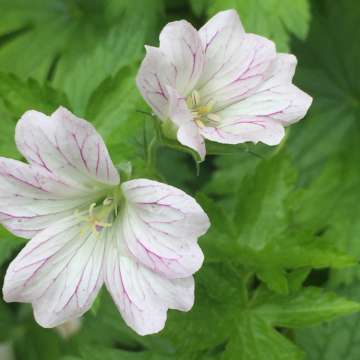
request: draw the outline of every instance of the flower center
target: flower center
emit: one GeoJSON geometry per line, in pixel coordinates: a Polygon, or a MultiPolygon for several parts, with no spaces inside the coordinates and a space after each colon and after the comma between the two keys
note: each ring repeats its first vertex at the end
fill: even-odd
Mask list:
{"type": "Polygon", "coordinates": [[[104,199],[100,205],[96,203],[91,204],[86,215],[80,214],[79,210],[75,210],[75,216],[79,217],[84,223],[82,229],[81,227],[80,234],[82,235],[89,230],[98,237],[103,229],[111,227],[114,219],[113,213],[117,217],[120,202],[121,198],[120,188],[114,192],[114,196],[109,196],[104,199]]]}
{"type": "Polygon", "coordinates": [[[194,120],[198,127],[203,128],[206,126],[216,126],[221,120],[220,116],[213,112],[215,102],[211,98],[205,105],[201,101],[201,97],[198,91],[194,90],[188,97],[186,101],[188,106],[191,111],[194,120]]]}

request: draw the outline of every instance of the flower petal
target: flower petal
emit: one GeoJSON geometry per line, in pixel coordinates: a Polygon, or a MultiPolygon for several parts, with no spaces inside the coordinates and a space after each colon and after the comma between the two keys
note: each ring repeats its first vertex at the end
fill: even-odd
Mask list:
{"type": "Polygon", "coordinates": [[[206,62],[199,86],[207,82],[223,70],[224,66],[232,61],[235,61],[234,56],[238,51],[240,45],[243,40],[245,33],[239,17],[235,10],[227,10],[218,13],[209,20],[198,32],[201,40],[207,62],[206,62]]]}
{"type": "Polygon", "coordinates": [[[49,117],[39,112],[31,110],[26,112],[19,121],[16,128],[16,142],[18,148],[30,164],[36,165],[45,169],[61,178],[91,187],[107,185],[117,185],[119,182],[119,175],[111,160],[106,147],[101,137],[90,123],[77,117],[61,106],[49,117]]]}
{"type": "Polygon", "coordinates": [[[206,127],[201,130],[203,136],[209,140],[226,144],[236,144],[250,141],[254,143],[261,142],[270,145],[275,145],[279,144],[285,134],[284,127],[278,122],[270,119],[259,117],[234,116],[228,118],[220,125],[216,127],[206,127]]]}
{"type": "Polygon", "coordinates": [[[90,230],[83,233],[81,220],[75,217],[69,217],[54,224],[36,236],[27,244],[10,265],[5,276],[3,291],[5,302],[27,302],[32,303],[36,320],[42,327],[55,327],[71,319],[79,317],[89,309],[103,283],[103,261],[105,250],[105,243],[102,239],[98,239],[90,230]]]}
{"type": "Polygon", "coordinates": [[[63,181],[52,173],[39,166],[33,166],[17,161],[0,157],[0,222],[13,233],[19,236],[28,238],[32,237],[54,222],[73,213],[78,208],[88,206],[98,198],[100,193],[94,189],[87,189],[63,181]]]}
{"type": "Polygon", "coordinates": [[[162,120],[166,120],[168,118],[169,106],[169,101],[166,86],[170,85],[174,87],[176,83],[176,76],[175,67],[170,65],[169,61],[160,49],[154,47],[146,46],[146,55],[139,69],[136,80],[137,86],[141,94],[157,116],[162,120]]]}
{"type": "MultiPolygon", "coordinates": [[[[278,54],[276,59],[270,67],[263,83],[258,87],[254,93],[231,108],[224,111],[223,116],[228,112],[235,112],[240,115],[267,117],[278,121],[284,125],[288,125],[302,119],[306,114],[312,102],[312,98],[304,92],[291,83],[292,78],[294,74],[297,61],[295,56],[287,54],[278,54]]],[[[221,117],[222,112],[218,113],[221,117]]]]}
{"type": "MultiPolygon", "coordinates": [[[[168,23],[160,33],[160,49],[165,55],[171,65],[175,69],[176,77],[175,89],[183,96],[187,96],[191,92],[198,81],[202,73],[204,65],[204,54],[201,41],[198,32],[191,24],[184,20],[168,23]]],[[[168,85],[173,85],[169,83],[168,85]]]]}
{"type": "Polygon", "coordinates": [[[276,56],[275,46],[273,42],[263,37],[252,34],[245,34],[236,11],[230,10],[218,14],[211,19],[204,27],[199,30],[206,56],[206,65],[202,76],[197,86],[199,92],[204,103],[213,100],[215,101],[214,110],[216,111],[237,102],[250,94],[264,79],[264,75],[276,56]]]}
{"type": "Polygon", "coordinates": [[[181,279],[167,279],[143,266],[127,253],[121,231],[118,228],[113,234],[113,239],[109,242],[109,246],[107,250],[107,258],[105,280],[106,286],[116,304],[126,323],[140,335],[146,335],[159,332],[165,325],[168,309],[177,309],[183,311],[187,311],[191,309],[194,301],[194,281],[192,277],[181,279]]]}
{"type": "Polygon", "coordinates": [[[239,45],[238,49],[221,69],[216,73],[205,83],[198,88],[204,103],[211,99],[215,100],[214,111],[222,109],[243,99],[251,94],[264,79],[264,75],[274,59],[276,55],[274,43],[267,39],[253,34],[246,34],[243,41],[239,45]]]}
{"type": "Polygon", "coordinates": [[[166,89],[169,97],[169,116],[172,122],[173,122],[178,126],[177,137],[178,141],[183,145],[188,147],[196,151],[199,155],[202,161],[204,160],[206,153],[205,142],[199,130],[199,128],[196,124],[190,111],[187,106],[185,99],[174,89],[168,86],[166,89]]]}
{"type": "Polygon", "coordinates": [[[183,192],[171,186],[154,181],[143,179],[137,179],[122,184],[122,189],[127,202],[123,215],[123,228],[124,238],[131,253],[144,265],[168,278],[180,278],[190,276],[201,267],[203,260],[203,255],[197,243],[197,239],[206,232],[209,227],[208,217],[194,199],[183,192]]]}

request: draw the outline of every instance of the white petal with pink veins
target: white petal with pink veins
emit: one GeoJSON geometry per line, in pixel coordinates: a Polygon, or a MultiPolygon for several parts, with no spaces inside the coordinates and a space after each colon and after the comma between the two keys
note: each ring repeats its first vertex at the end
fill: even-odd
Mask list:
{"type": "Polygon", "coordinates": [[[251,34],[246,34],[242,40],[238,44],[238,48],[221,68],[218,72],[214,74],[208,81],[198,86],[198,90],[205,102],[211,99],[215,100],[214,111],[221,109],[238,102],[250,95],[262,82],[269,67],[276,56],[275,46],[273,42],[263,37],[251,34]]]}
{"type": "Polygon", "coordinates": [[[229,113],[244,117],[249,116],[255,116],[262,117],[274,120],[284,125],[288,125],[302,119],[306,114],[312,102],[312,98],[308,95],[292,84],[282,85],[266,90],[257,92],[257,93],[239,103],[219,112],[218,114],[223,117],[228,116],[229,113]]]}
{"type": "Polygon", "coordinates": [[[283,127],[303,118],[312,102],[312,98],[291,83],[296,67],[296,59],[293,55],[276,53],[275,44],[270,40],[258,35],[246,33],[235,9],[217,13],[197,32],[186,20],[169,23],[163,30],[160,36],[160,49],[154,49],[145,57],[137,78],[145,80],[137,83],[141,92],[154,111],[162,120],[174,123],[177,128],[177,138],[180,143],[197,151],[203,161],[206,152],[204,138],[217,142],[233,144],[249,141],[256,142],[260,141],[270,145],[278,144],[284,135],[283,127]],[[150,79],[151,70],[156,74],[156,78],[150,79]],[[145,81],[152,86],[144,86],[145,81]]]}
{"type": "Polygon", "coordinates": [[[126,323],[140,335],[146,335],[159,332],[165,325],[168,309],[177,309],[183,311],[187,311],[191,309],[194,301],[194,281],[192,277],[181,279],[167,279],[145,267],[129,254],[127,252],[124,246],[124,239],[122,238],[121,223],[114,225],[113,238],[107,250],[107,258],[105,280],[106,286],[116,304],[126,323]]]}
{"type": "Polygon", "coordinates": [[[55,221],[72,214],[77,208],[88,207],[101,193],[80,187],[74,186],[74,183],[68,183],[60,179],[42,167],[29,165],[15,160],[0,158],[0,222],[12,232],[17,235],[23,237],[32,237],[55,221]]]}
{"type": "Polygon", "coordinates": [[[176,68],[170,64],[169,61],[161,50],[157,48],[149,46],[146,46],[146,55],[140,67],[136,80],[137,86],[145,100],[161,120],[167,120],[169,113],[169,98],[166,87],[169,85],[175,87],[176,81],[176,68]]]}
{"type": "Polygon", "coordinates": [[[215,77],[220,76],[226,70],[225,67],[232,62],[236,60],[235,57],[242,42],[245,35],[245,33],[239,17],[235,10],[229,10],[220,12],[214,16],[199,30],[199,34],[205,55],[206,60],[202,76],[199,81],[198,86],[202,86],[202,85],[215,77]]]}
{"type": "MultiPolygon", "coordinates": [[[[175,85],[176,90],[183,96],[187,96],[197,83],[202,73],[204,65],[204,54],[201,41],[198,32],[191,24],[184,20],[168,23],[163,29],[160,34],[160,49],[165,55],[169,62],[176,72],[175,85]]],[[[169,83],[168,85],[173,85],[169,83]]]]}
{"type": "Polygon", "coordinates": [[[105,249],[105,240],[99,238],[89,230],[81,232],[83,224],[79,218],[69,217],[54,224],[36,236],[27,244],[10,265],[5,276],[3,291],[5,302],[31,302],[34,309],[34,315],[38,323],[44,327],[54,327],[66,321],[80,316],[90,308],[103,282],[103,264],[105,249]]]}
{"type": "Polygon", "coordinates": [[[197,243],[197,239],[206,232],[209,226],[208,218],[196,201],[182,191],[170,186],[153,181],[142,179],[125,182],[122,187],[127,203],[122,216],[122,228],[127,246],[131,253],[144,265],[168,278],[177,278],[188,277],[194,273],[201,267],[203,260],[203,254],[197,243]]]}
{"type": "Polygon", "coordinates": [[[261,142],[268,145],[276,145],[280,143],[285,134],[285,131],[283,125],[277,121],[262,117],[248,116],[236,116],[228,118],[217,127],[206,127],[201,130],[202,135],[207,139],[213,141],[226,144],[235,144],[247,142],[252,142],[254,143],[261,142]]]}
{"type": "Polygon", "coordinates": [[[267,117],[280,121],[283,125],[287,125],[296,122],[305,116],[312,102],[312,98],[304,92],[291,83],[297,62],[293,55],[285,54],[278,54],[276,58],[269,69],[263,82],[252,95],[225,110],[225,113],[233,113],[245,115],[267,117]]]}
{"type": "Polygon", "coordinates": [[[92,188],[107,185],[115,185],[119,183],[119,176],[111,160],[106,147],[101,137],[90,123],[77,117],[63,107],[61,107],[49,117],[39,112],[31,110],[25,113],[17,124],[16,131],[16,142],[18,148],[30,164],[36,165],[45,169],[57,176],[64,179],[68,182],[72,181],[83,186],[92,188]]]}

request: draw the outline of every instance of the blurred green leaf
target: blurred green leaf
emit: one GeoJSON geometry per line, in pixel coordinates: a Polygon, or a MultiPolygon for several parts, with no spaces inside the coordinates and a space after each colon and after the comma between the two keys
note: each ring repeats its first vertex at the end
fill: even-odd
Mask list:
{"type": "Polygon", "coordinates": [[[274,326],[296,328],[316,325],[322,322],[327,321],[340,316],[351,314],[360,310],[360,304],[356,302],[340,297],[334,293],[320,288],[309,287],[286,296],[272,294],[265,290],[260,299],[259,296],[256,300],[257,313],[264,319],[268,321],[274,326]]]}
{"type": "Polygon", "coordinates": [[[62,353],[61,345],[61,340],[53,330],[44,329],[34,323],[27,323],[25,329],[23,329],[24,333],[16,339],[14,346],[17,360],[58,360],[62,353]]]}
{"type": "Polygon", "coordinates": [[[200,272],[196,276],[196,301],[192,310],[188,313],[170,312],[166,327],[159,336],[169,342],[169,350],[176,351],[176,355],[183,354],[194,353],[208,349],[212,349],[225,342],[230,338],[234,329],[234,323],[237,321],[236,316],[237,312],[244,307],[247,296],[244,280],[245,273],[243,273],[236,267],[228,263],[206,263],[200,272]]]}
{"type": "Polygon", "coordinates": [[[21,239],[18,238],[8,232],[2,227],[0,225],[0,266],[5,262],[6,262],[14,250],[15,250],[25,243],[25,240],[21,239]]]}
{"type": "Polygon", "coordinates": [[[284,201],[294,189],[297,175],[287,158],[283,156],[276,156],[258,165],[254,174],[244,178],[239,188],[234,216],[234,222],[238,236],[238,240],[243,244],[255,249],[262,249],[273,237],[283,233],[288,224],[287,211],[284,201]]]}
{"type": "MultiPolygon", "coordinates": [[[[306,359],[311,360],[317,360],[321,359],[332,360],[336,360],[340,359],[345,360],[355,360],[360,358],[360,334],[358,330],[360,322],[360,314],[355,314],[353,315],[315,327],[296,331],[296,342],[303,347],[307,355],[306,359]]],[[[357,283],[346,288],[342,288],[341,293],[349,297],[360,300],[360,288],[357,283]]]]}
{"type": "Polygon", "coordinates": [[[209,5],[211,0],[190,0],[190,3],[192,10],[196,16],[200,17],[201,16],[205,13],[209,5]]]}
{"type": "Polygon", "coordinates": [[[226,350],[221,359],[226,360],[231,360],[235,359],[244,360],[299,360],[303,359],[303,355],[300,349],[299,349],[287,339],[272,328],[271,326],[258,316],[252,316],[249,314],[244,314],[238,323],[233,337],[226,346],[226,350]]]}
{"type": "Polygon", "coordinates": [[[10,309],[9,308],[1,298],[0,303],[0,343],[4,342],[8,340],[12,340],[13,332],[12,334],[11,327],[14,323],[14,316],[10,309]]]}
{"type": "Polygon", "coordinates": [[[136,68],[124,68],[117,73],[116,76],[109,78],[102,82],[91,97],[86,112],[86,119],[92,122],[105,140],[115,164],[125,161],[131,161],[133,166],[133,175],[137,175],[139,171],[146,173],[147,169],[144,163],[146,159],[147,144],[151,139],[152,120],[145,115],[138,111],[144,107],[143,101],[135,86],[135,82],[136,68]],[[149,128],[149,134],[146,133],[149,128]]]}
{"type": "MultiPolygon", "coordinates": [[[[360,167],[353,164],[358,164],[360,160],[360,150],[358,136],[360,128],[355,124],[347,135],[346,147],[341,151],[330,159],[322,172],[302,193],[298,193],[294,198],[292,202],[293,210],[296,214],[296,221],[319,235],[322,240],[336,244],[337,248],[350,254],[358,261],[360,257],[360,226],[357,220],[360,215],[359,197],[360,185],[360,167]]],[[[344,283],[349,284],[360,279],[360,270],[358,265],[355,267],[331,273],[332,285],[344,283]]]]}
{"type": "MultiPolygon", "coordinates": [[[[324,229],[329,223],[327,212],[333,208],[332,197],[320,198],[328,192],[313,192],[307,189],[298,188],[296,172],[291,165],[289,159],[283,154],[279,153],[271,158],[263,161],[259,164],[252,175],[247,175],[239,185],[235,199],[237,205],[230,211],[220,206],[204,195],[199,195],[198,199],[208,214],[213,225],[201,241],[207,257],[214,260],[229,259],[239,262],[253,271],[273,290],[280,293],[286,294],[289,290],[288,285],[287,270],[292,269],[333,267],[340,268],[356,264],[356,259],[339,250],[335,239],[321,236],[320,230],[324,229]],[[316,217],[316,213],[307,217],[306,209],[310,209],[315,198],[323,208],[323,212],[316,217]]],[[[326,180],[326,174],[320,176],[318,180],[314,182],[314,191],[323,176],[326,180]]]]}
{"type": "MultiPolygon", "coordinates": [[[[163,0],[134,0],[130,2],[122,0],[110,2],[116,7],[123,8],[123,15],[112,26],[100,40],[96,41],[90,50],[86,52],[73,51],[60,60],[57,66],[54,81],[54,85],[58,88],[62,89],[68,96],[71,106],[81,116],[85,116],[86,106],[90,103],[90,107],[93,99],[89,100],[92,94],[105,79],[116,75],[122,68],[139,62],[144,52],[144,45],[153,39],[158,37],[157,33],[160,27],[160,21],[163,17],[163,0]],[[146,16],[142,15],[146,12],[146,16]]],[[[118,98],[118,102],[127,102],[128,98],[125,96],[118,98]]],[[[135,88],[135,79],[132,84],[135,88]]],[[[109,0],[103,3],[109,3],[109,0]]]]}
{"type": "MultiPolygon", "coordinates": [[[[162,0],[134,0],[130,3],[124,0],[89,1],[85,0],[72,1],[62,0],[49,1],[45,0],[35,0],[30,3],[25,0],[0,0],[0,6],[2,13],[2,24],[0,28],[0,33],[5,35],[12,34],[0,49],[0,67],[3,71],[12,72],[25,78],[32,77],[42,82],[55,74],[57,84],[63,84],[63,89],[69,91],[69,95],[74,95],[79,88],[70,88],[79,80],[80,85],[85,85],[85,74],[94,78],[90,81],[92,85],[110,75],[108,67],[114,65],[115,71],[120,68],[114,63],[120,55],[119,49],[125,50],[123,55],[129,55],[133,58],[131,53],[132,45],[127,53],[123,42],[113,49],[113,54],[109,56],[108,50],[104,52],[100,50],[98,44],[105,40],[103,50],[112,46],[114,36],[119,36],[120,28],[123,36],[127,36],[126,42],[131,42],[131,37],[138,30],[142,29],[142,36],[134,36],[137,42],[137,46],[141,47],[146,38],[156,26],[162,6],[162,0]],[[94,73],[89,72],[91,64],[98,67],[102,64],[106,66],[94,77],[94,73]],[[141,16],[141,10],[148,12],[146,17],[141,16]],[[133,28],[131,32],[125,31],[126,27],[133,28]],[[79,79],[75,78],[79,69],[79,79]],[[126,20],[131,16],[132,23],[126,20]],[[89,60],[84,54],[90,54],[89,60]],[[135,31],[133,24],[138,27],[135,31]]],[[[84,101],[76,97],[77,102],[84,101]]]]}
{"type": "MultiPolygon", "coordinates": [[[[31,109],[43,112],[47,114],[52,113],[59,105],[67,106],[67,99],[62,93],[55,90],[47,85],[41,85],[37,82],[33,80],[22,80],[16,76],[2,73],[0,73],[0,95],[4,108],[15,125],[16,121],[22,116],[24,112],[31,109]]],[[[12,140],[14,135],[12,134],[12,140]]]]}
{"type": "Polygon", "coordinates": [[[146,351],[142,352],[131,352],[119,350],[109,349],[105,349],[90,347],[81,350],[83,360],[138,360],[165,360],[170,359],[170,357],[159,354],[146,351]]]}
{"type": "Polygon", "coordinates": [[[0,116],[1,120],[0,143],[0,152],[1,156],[6,157],[10,157],[15,158],[19,156],[15,143],[14,139],[15,129],[16,124],[12,117],[10,112],[6,107],[2,99],[0,97],[0,116]]]}
{"type": "Polygon", "coordinates": [[[101,295],[101,301],[99,305],[99,308],[96,313],[90,312],[86,313],[82,320],[82,326],[80,332],[75,336],[74,340],[80,344],[90,344],[95,347],[104,347],[111,348],[115,343],[118,347],[136,351],[142,350],[142,346],[140,342],[137,341],[139,337],[127,327],[107,291],[105,289],[101,295]]]}
{"type": "Polygon", "coordinates": [[[237,10],[245,27],[246,32],[254,33],[265,36],[275,41],[279,51],[288,51],[291,33],[301,39],[305,39],[308,31],[310,19],[310,8],[308,0],[223,0],[219,1],[215,0],[210,0],[211,5],[209,9],[209,16],[213,15],[219,11],[233,8],[237,10]]]}
{"type": "Polygon", "coordinates": [[[214,163],[215,169],[205,188],[206,193],[217,196],[233,198],[233,191],[238,188],[239,184],[246,175],[252,173],[261,160],[270,156],[274,148],[267,147],[262,144],[252,145],[254,144],[246,144],[241,152],[241,147],[237,147],[237,151],[230,150],[225,154],[224,150],[222,156],[220,151],[216,152],[219,156],[214,157],[214,163]]]}
{"type": "Polygon", "coordinates": [[[315,99],[306,119],[293,126],[288,143],[295,157],[296,162],[301,168],[301,175],[305,180],[310,176],[316,176],[320,167],[324,165],[325,161],[341,149],[347,147],[347,135],[349,130],[354,131],[353,125],[359,123],[360,115],[360,85],[358,79],[360,75],[358,65],[360,57],[360,30],[358,26],[358,20],[360,16],[360,8],[356,0],[344,0],[340,1],[322,0],[313,2],[313,19],[307,40],[303,42],[295,42],[294,50],[299,60],[299,64],[294,81],[315,99]]]}
{"type": "Polygon", "coordinates": [[[222,358],[227,359],[296,359],[302,359],[302,352],[293,345],[289,340],[274,329],[275,326],[279,327],[294,328],[317,324],[322,321],[359,311],[360,304],[341,298],[334,294],[318,288],[305,288],[288,295],[278,295],[271,292],[264,287],[260,287],[253,297],[249,297],[247,290],[248,274],[239,268],[229,265],[208,263],[197,277],[197,301],[193,309],[187,314],[171,313],[167,325],[161,336],[168,339],[178,354],[190,352],[202,351],[209,348],[222,354],[222,358]]]}
{"type": "Polygon", "coordinates": [[[25,111],[32,109],[44,112],[49,115],[52,112],[60,105],[67,106],[67,100],[65,96],[46,85],[42,86],[33,80],[22,81],[16,76],[0,72],[0,117],[1,121],[0,142],[0,156],[9,157],[17,159],[21,157],[16,147],[15,140],[15,129],[16,123],[25,111]]]}

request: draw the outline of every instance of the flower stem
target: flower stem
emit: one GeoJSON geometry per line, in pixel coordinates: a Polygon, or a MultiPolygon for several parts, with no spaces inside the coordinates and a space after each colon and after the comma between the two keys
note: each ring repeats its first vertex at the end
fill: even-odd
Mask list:
{"type": "Polygon", "coordinates": [[[149,144],[147,148],[147,165],[148,169],[155,169],[156,167],[156,163],[158,144],[159,146],[157,136],[155,135],[149,144]]]}

